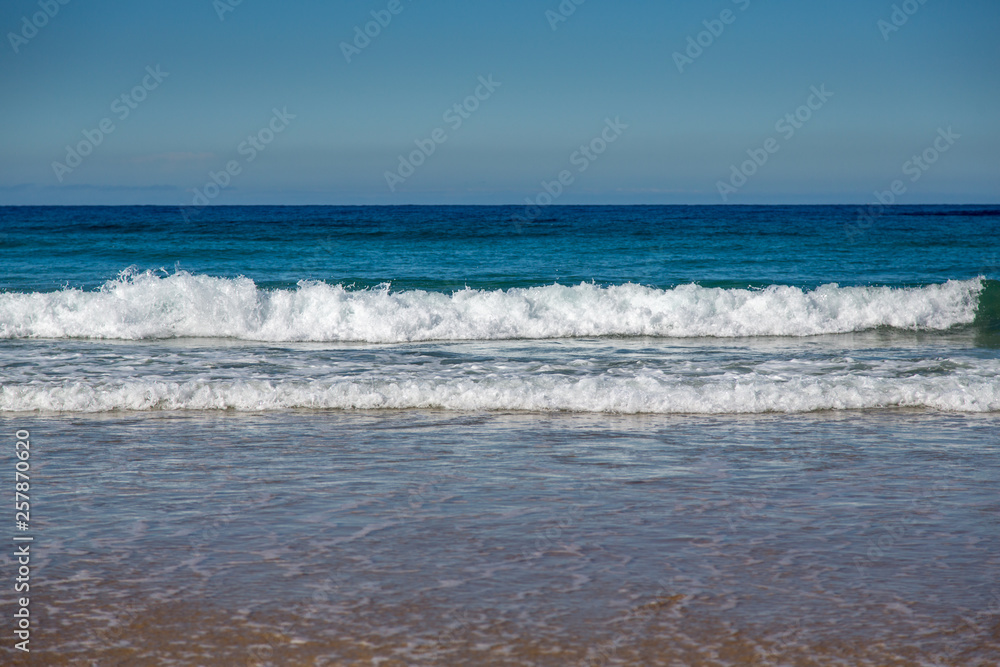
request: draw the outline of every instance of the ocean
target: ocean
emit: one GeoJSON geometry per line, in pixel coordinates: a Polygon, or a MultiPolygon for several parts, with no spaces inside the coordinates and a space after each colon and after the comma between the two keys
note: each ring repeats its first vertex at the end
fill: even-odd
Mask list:
{"type": "MultiPolygon", "coordinates": [[[[979,206],[731,206],[369,207],[145,207],[0,207],[0,422],[9,495],[14,496],[15,441],[30,432],[30,529],[10,533],[30,540],[30,648],[43,664],[412,665],[997,665],[1000,657],[1000,208],[979,206]]],[[[16,648],[14,546],[4,556],[5,661],[20,665],[29,655],[16,648]]]]}

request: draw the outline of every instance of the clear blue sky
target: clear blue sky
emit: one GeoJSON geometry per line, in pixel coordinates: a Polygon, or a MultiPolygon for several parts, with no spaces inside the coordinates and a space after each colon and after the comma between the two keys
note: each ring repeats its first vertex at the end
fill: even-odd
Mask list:
{"type": "Polygon", "coordinates": [[[908,20],[891,33],[893,0],[787,0],[633,1],[587,0],[552,28],[561,0],[399,0],[401,11],[348,63],[341,47],[390,0],[345,2],[244,0],[219,17],[223,0],[68,0],[6,0],[0,9],[3,140],[0,156],[0,204],[192,203],[195,191],[233,160],[240,171],[210,199],[215,204],[274,203],[521,203],[566,169],[573,176],[557,203],[721,203],[718,183],[773,137],[779,149],[727,200],[732,203],[864,203],[899,179],[906,184],[899,203],[1000,203],[1000,39],[1000,4],[995,0],[908,0],[908,20]],[[392,192],[384,175],[439,127],[448,139],[392,192]],[[476,92],[480,75],[501,83],[456,129],[442,114],[476,92]],[[807,102],[812,86],[833,92],[789,138],[774,123],[807,102]],[[904,173],[904,163],[934,145],[939,128],[958,135],[916,181],[904,173]],[[115,126],[70,172],[52,167],[67,160],[67,145],[76,146],[106,118],[115,126]],[[602,155],[571,162],[576,150],[600,136],[610,117],[628,125],[602,155]],[[273,108],[295,115],[251,162],[247,139],[272,123],[273,108]],[[674,56],[727,9],[721,34],[700,36],[708,46],[680,72],[674,56]],[[124,119],[120,101],[145,79],[150,88],[124,119]],[[35,17],[42,27],[24,29],[44,4],[56,15],[35,17]],[[169,73],[160,83],[147,76],[147,66],[169,73]]]}

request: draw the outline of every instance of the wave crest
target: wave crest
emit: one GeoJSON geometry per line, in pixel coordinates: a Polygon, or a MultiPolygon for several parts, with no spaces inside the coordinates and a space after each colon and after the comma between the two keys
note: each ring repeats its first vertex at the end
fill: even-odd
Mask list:
{"type": "Polygon", "coordinates": [[[76,338],[133,340],[189,337],[224,338],[273,342],[292,341],[392,343],[437,340],[541,339],[612,336],[697,337],[802,336],[860,331],[882,327],[916,330],[943,330],[975,321],[983,279],[956,281],[916,288],[821,286],[813,290],[777,285],[761,289],[708,288],[690,284],[664,290],[632,284],[602,287],[594,284],[554,285],[493,291],[467,289],[448,294],[416,290],[393,293],[386,284],[378,288],[354,290],[321,282],[301,281],[295,290],[265,290],[246,277],[231,279],[177,272],[171,275],[149,272],[123,275],[94,291],[71,289],[47,293],[0,293],[0,338],[76,338]]]}

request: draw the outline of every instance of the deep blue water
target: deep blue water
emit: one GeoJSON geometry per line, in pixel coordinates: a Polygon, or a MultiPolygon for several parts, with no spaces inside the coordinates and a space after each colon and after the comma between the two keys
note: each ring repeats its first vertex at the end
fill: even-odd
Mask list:
{"type": "Polygon", "coordinates": [[[892,207],[874,218],[860,217],[858,206],[548,207],[537,221],[521,222],[522,207],[212,207],[199,210],[149,206],[145,207],[0,207],[0,289],[22,291],[99,286],[126,268],[180,270],[222,277],[247,276],[263,287],[290,287],[303,278],[366,287],[390,281],[395,289],[503,288],[596,281],[600,284],[637,283],[664,288],[693,282],[710,287],[780,284],[810,287],[825,283],[901,285],[943,282],[950,279],[1000,278],[1000,211],[995,207],[892,207]]]}

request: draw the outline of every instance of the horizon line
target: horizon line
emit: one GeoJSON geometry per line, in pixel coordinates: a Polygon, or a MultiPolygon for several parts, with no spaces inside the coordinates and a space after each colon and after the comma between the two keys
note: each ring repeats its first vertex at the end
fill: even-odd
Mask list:
{"type": "MultiPolygon", "coordinates": [[[[262,203],[248,204],[211,204],[200,207],[188,204],[77,204],[55,203],[53,204],[0,204],[0,208],[129,208],[148,207],[204,210],[209,209],[279,207],[299,208],[312,207],[342,208],[445,207],[480,208],[527,207],[524,203],[487,204],[476,203],[462,204],[458,203],[348,204],[295,204],[287,203],[266,204],[262,203]]],[[[952,203],[943,202],[910,204],[881,204],[870,202],[847,203],[667,203],[655,204],[645,203],[559,204],[550,204],[539,208],[545,209],[560,208],[587,208],[604,207],[613,208],[636,207],[716,207],[720,208],[781,206],[788,207],[852,207],[857,206],[877,208],[952,207],[987,207],[1000,206],[1000,202],[952,203]]]]}

